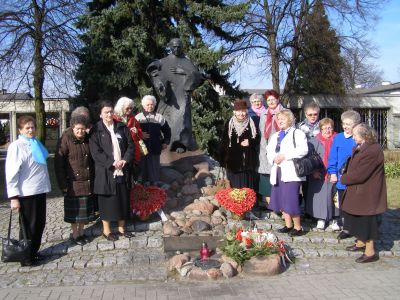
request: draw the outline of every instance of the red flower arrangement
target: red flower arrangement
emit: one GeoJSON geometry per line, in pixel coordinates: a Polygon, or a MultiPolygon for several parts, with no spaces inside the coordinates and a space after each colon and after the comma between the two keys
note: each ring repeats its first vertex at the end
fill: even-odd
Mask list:
{"type": "Polygon", "coordinates": [[[278,237],[272,232],[260,230],[256,228],[245,230],[242,228],[234,228],[226,234],[221,247],[222,252],[233,259],[241,265],[252,257],[257,256],[265,256],[273,254],[278,254],[281,258],[281,262],[284,266],[287,262],[292,262],[288,254],[286,245],[284,241],[278,239],[278,237]]]}
{"type": "Polygon", "coordinates": [[[154,212],[162,208],[166,201],[166,192],[162,189],[156,186],[152,186],[144,187],[143,185],[137,184],[130,191],[130,198],[131,208],[133,212],[141,218],[145,218],[154,212]]]}
{"type": "Polygon", "coordinates": [[[239,189],[235,188],[226,188],[228,189],[223,189],[219,191],[214,195],[220,205],[237,215],[242,215],[253,207],[256,201],[256,194],[253,189],[247,188],[243,188],[239,189]]]}

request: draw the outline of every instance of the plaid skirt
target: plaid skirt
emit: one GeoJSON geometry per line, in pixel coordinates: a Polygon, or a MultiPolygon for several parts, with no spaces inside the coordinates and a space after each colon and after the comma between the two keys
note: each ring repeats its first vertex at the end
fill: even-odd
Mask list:
{"type": "Polygon", "coordinates": [[[95,216],[94,197],[91,195],[87,196],[79,196],[75,197],[67,196],[64,197],[64,221],[68,223],[85,223],[90,222],[95,220],[95,216]]]}

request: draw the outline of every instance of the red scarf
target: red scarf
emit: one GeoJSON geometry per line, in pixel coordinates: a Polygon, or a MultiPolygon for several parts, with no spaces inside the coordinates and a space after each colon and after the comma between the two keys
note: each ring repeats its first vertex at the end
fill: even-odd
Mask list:
{"type": "Polygon", "coordinates": [[[328,159],[331,148],[332,147],[333,139],[336,134],[334,131],[332,135],[329,139],[324,138],[321,133],[317,134],[316,138],[321,142],[324,148],[324,156],[323,161],[325,168],[327,167],[328,163],[328,159]]]}
{"type": "MultiPolygon", "coordinates": [[[[139,123],[133,115],[130,115],[128,119],[126,124],[129,130],[134,126],[137,130],[137,134],[135,134],[130,130],[129,131],[135,145],[134,156],[135,161],[139,162],[140,161],[140,157],[139,142],[138,144],[139,139],[142,139],[142,131],[139,123]]],[[[113,119],[120,122],[124,122],[122,118],[114,114],[113,119]]]]}
{"type": "Polygon", "coordinates": [[[276,115],[283,107],[281,104],[277,104],[279,105],[274,109],[267,108],[266,119],[264,130],[264,136],[266,140],[268,140],[272,130],[272,125],[274,126],[275,132],[279,131],[276,115]]]}

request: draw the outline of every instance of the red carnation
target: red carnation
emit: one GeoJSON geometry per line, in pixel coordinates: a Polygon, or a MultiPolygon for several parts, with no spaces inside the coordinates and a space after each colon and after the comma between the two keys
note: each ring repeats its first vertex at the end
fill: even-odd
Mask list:
{"type": "Polygon", "coordinates": [[[164,190],[158,187],[153,186],[145,187],[143,185],[137,184],[130,191],[130,196],[131,208],[134,213],[143,218],[147,217],[154,212],[157,211],[163,207],[166,201],[166,194],[164,190]]]}
{"type": "Polygon", "coordinates": [[[238,215],[242,215],[253,207],[256,201],[256,194],[253,189],[247,188],[236,189],[230,188],[226,188],[228,189],[223,189],[219,191],[215,194],[215,197],[219,203],[219,204],[233,213],[238,215]],[[233,197],[234,193],[240,195],[240,197],[233,197]]]}

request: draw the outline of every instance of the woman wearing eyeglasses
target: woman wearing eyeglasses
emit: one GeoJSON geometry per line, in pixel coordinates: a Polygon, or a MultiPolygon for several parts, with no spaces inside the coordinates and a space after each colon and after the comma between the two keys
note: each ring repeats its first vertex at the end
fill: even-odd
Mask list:
{"type": "MultiPolygon", "coordinates": [[[[306,213],[318,220],[317,225],[317,229],[324,230],[326,223],[330,221],[335,216],[339,216],[338,209],[335,209],[332,199],[333,194],[335,191],[334,184],[330,182],[326,169],[322,170],[315,170],[308,178],[306,205],[306,213]]],[[[310,142],[314,147],[316,151],[320,156],[324,164],[325,168],[327,167],[329,154],[332,146],[334,137],[336,134],[334,131],[334,123],[332,119],[328,118],[325,118],[319,121],[321,131],[315,138],[311,138],[310,142]]]]}
{"type": "Polygon", "coordinates": [[[314,102],[310,102],[305,105],[303,109],[306,117],[306,119],[298,124],[297,128],[303,131],[306,135],[308,139],[315,136],[320,133],[319,116],[320,109],[319,105],[314,102]]]}
{"type": "Polygon", "coordinates": [[[250,96],[250,103],[251,107],[249,108],[248,109],[248,114],[253,120],[256,126],[256,128],[258,128],[260,120],[260,116],[266,111],[266,109],[263,102],[263,96],[259,94],[255,93],[250,96]]]}
{"type": "MultiPolygon", "coordinates": [[[[346,162],[347,158],[351,156],[353,147],[357,145],[352,137],[353,135],[353,128],[361,122],[361,117],[359,113],[353,110],[349,110],[342,113],[341,117],[342,125],[344,132],[340,133],[335,136],[329,156],[328,161],[328,166],[327,171],[330,176],[330,181],[335,184],[338,191],[339,203],[342,201],[343,194],[346,186],[340,182],[340,175],[339,171],[345,162],[346,162]]],[[[331,226],[334,231],[340,231],[341,219],[336,220],[334,219],[331,226]]],[[[347,238],[351,236],[345,229],[337,237],[339,240],[347,238]]]]}
{"type": "Polygon", "coordinates": [[[272,135],[271,140],[267,147],[267,156],[268,160],[272,166],[271,170],[270,181],[272,186],[271,195],[271,199],[268,208],[276,212],[282,212],[285,222],[285,226],[277,231],[284,233],[289,233],[290,236],[301,236],[303,232],[300,221],[300,208],[298,198],[301,181],[305,180],[305,177],[298,177],[296,173],[293,161],[294,158],[301,158],[308,154],[308,147],[306,135],[300,130],[296,130],[294,126],[295,119],[293,114],[289,109],[284,109],[277,114],[279,131],[272,135]]]}
{"type": "Polygon", "coordinates": [[[259,161],[259,165],[257,170],[259,175],[258,193],[262,198],[262,202],[263,206],[269,205],[271,192],[270,175],[272,165],[268,162],[267,157],[267,146],[273,134],[279,130],[277,119],[277,115],[284,107],[280,104],[279,95],[275,90],[265,90],[264,97],[267,103],[267,107],[265,111],[261,113],[259,126],[260,138],[259,161]]]}

